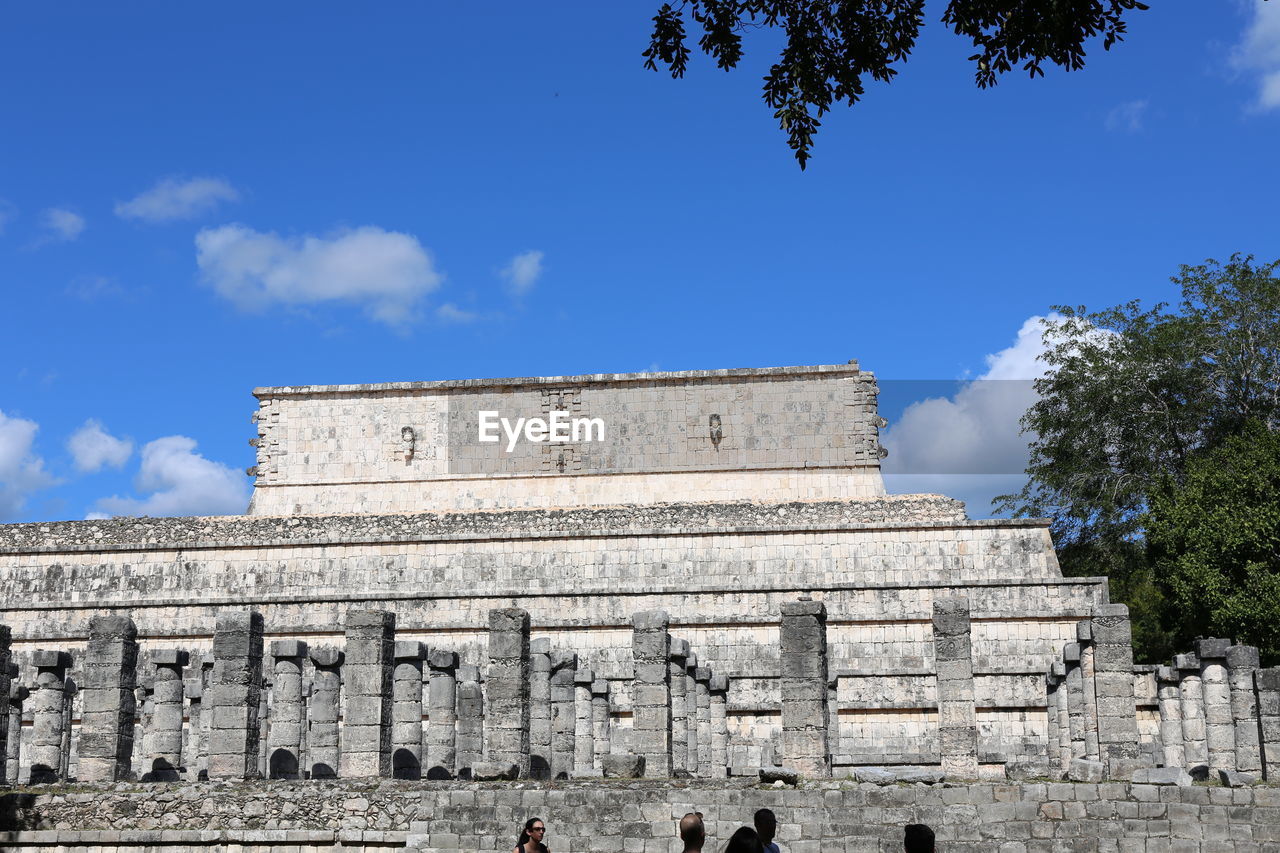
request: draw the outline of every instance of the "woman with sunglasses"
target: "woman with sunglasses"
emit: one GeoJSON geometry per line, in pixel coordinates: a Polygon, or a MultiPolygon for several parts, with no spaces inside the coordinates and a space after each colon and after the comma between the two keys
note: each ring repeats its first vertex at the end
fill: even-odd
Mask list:
{"type": "Polygon", "coordinates": [[[545,835],[545,823],[537,817],[528,819],[525,824],[513,853],[549,853],[549,848],[542,842],[545,835]]]}

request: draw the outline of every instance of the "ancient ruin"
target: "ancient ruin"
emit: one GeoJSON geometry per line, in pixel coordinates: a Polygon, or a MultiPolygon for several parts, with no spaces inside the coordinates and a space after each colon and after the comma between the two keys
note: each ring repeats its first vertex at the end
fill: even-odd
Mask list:
{"type": "MultiPolygon", "coordinates": [[[[1134,667],[1126,608],[1109,601],[1105,579],[1062,577],[1044,520],[969,520],[961,503],[938,495],[887,495],[881,482],[876,379],[853,364],[815,367],[258,389],[256,486],[249,514],[237,517],[84,521],[0,526],[0,678],[0,735],[9,785],[73,781],[100,785],[108,814],[135,795],[110,783],[131,782],[219,791],[272,826],[238,817],[200,822],[173,808],[139,831],[217,832],[201,844],[322,849],[476,849],[493,815],[472,815],[470,826],[427,801],[481,807],[482,783],[522,779],[606,791],[611,779],[639,779],[622,799],[665,787],[671,811],[765,779],[923,783],[903,803],[924,810],[947,804],[942,782],[989,793],[1010,780],[1041,780],[1013,789],[1056,834],[1051,778],[1109,787],[1101,797],[1117,815],[1134,784],[1179,786],[1221,771],[1226,785],[1277,778],[1280,743],[1280,674],[1258,666],[1257,650],[1209,639],[1165,668],[1134,667]],[[309,784],[320,799],[377,780],[403,780],[403,792],[432,791],[409,806],[390,788],[374,820],[361,805],[319,827],[273,811],[309,784]],[[557,411],[601,422],[600,433],[549,441],[557,411]],[[481,437],[484,412],[527,426],[497,443],[481,437]],[[218,784],[265,780],[233,796],[218,784]]],[[[126,829],[40,797],[14,820],[11,841],[33,849],[90,849],[99,829],[129,850],[164,840],[121,835],[126,829]],[[65,840],[38,834],[60,819],[65,840]]],[[[638,851],[663,850],[679,814],[649,821],[638,851]]],[[[603,824],[555,850],[621,849],[603,824]]],[[[988,849],[957,819],[942,837],[988,849]]],[[[1134,824],[1144,837],[1172,837],[1166,827],[1134,824]]],[[[872,845],[892,834],[867,816],[872,845]]],[[[760,788],[760,805],[787,792],[760,788]]]]}

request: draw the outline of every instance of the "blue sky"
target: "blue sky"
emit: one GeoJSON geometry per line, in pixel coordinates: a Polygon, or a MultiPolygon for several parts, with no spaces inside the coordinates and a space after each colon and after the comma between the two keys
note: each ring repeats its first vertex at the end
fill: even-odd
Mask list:
{"type": "MultiPolygon", "coordinates": [[[[0,521],[82,518],[91,513],[229,512],[247,495],[253,386],[841,362],[854,357],[885,380],[1008,377],[1031,369],[1035,340],[1024,324],[1053,305],[1170,299],[1176,266],[1238,251],[1280,257],[1276,154],[1280,130],[1280,4],[1224,1],[1165,3],[1133,17],[1127,41],[1106,54],[1093,43],[1087,69],[976,90],[966,58],[973,49],[938,25],[936,3],[914,56],[891,85],[870,84],[864,102],[827,116],[808,171],[798,170],[758,91],[772,54],[768,34],[748,41],[744,67],[726,75],[699,54],[682,82],[641,68],[654,2],[524,4],[168,4],[8,3],[0,16],[0,512],[0,521]]],[[[1006,412],[958,389],[934,415],[971,418],[969,446],[1016,441],[1006,412]]],[[[899,456],[946,457],[958,437],[941,428],[899,456]]],[[[990,484],[955,484],[951,490],[975,502],[990,484]]],[[[884,412],[901,428],[903,393],[884,412]]]]}

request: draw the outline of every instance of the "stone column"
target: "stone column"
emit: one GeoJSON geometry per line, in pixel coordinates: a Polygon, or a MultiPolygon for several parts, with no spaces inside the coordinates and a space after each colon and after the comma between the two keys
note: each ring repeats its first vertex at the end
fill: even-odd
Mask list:
{"type": "MultiPolygon", "coordinates": [[[[689,643],[684,639],[672,638],[670,646],[669,681],[671,694],[671,729],[672,773],[686,771],[688,762],[688,724],[686,702],[686,677],[685,672],[686,662],[689,652],[689,643]]],[[[597,755],[601,751],[597,744],[597,755]]]]}
{"type": "MultiPolygon", "coordinates": [[[[833,756],[838,753],[840,745],[839,720],[838,712],[839,708],[838,677],[830,675],[827,686],[827,706],[828,710],[827,741],[828,754],[827,759],[830,764],[833,760],[833,756]]],[[[774,763],[778,763],[776,757],[774,763]]]]}
{"type": "Polygon", "coordinates": [[[307,708],[308,742],[307,762],[311,779],[332,779],[337,777],[339,762],[339,716],[341,685],[341,668],[344,662],[344,652],[331,647],[310,648],[309,656],[313,666],[312,689],[307,708]]]}
{"type": "Polygon", "coordinates": [[[934,598],[932,618],[939,716],[939,741],[942,771],[949,779],[976,779],[978,770],[975,699],[971,656],[970,607],[966,596],[951,596],[934,598]]]}
{"type": "MultiPolygon", "coordinates": [[[[457,669],[456,700],[457,704],[455,773],[460,778],[469,780],[474,765],[481,760],[483,751],[484,700],[479,667],[461,664],[457,669]]],[[[437,766],[435,738],[437,729],[433,718],[428,727],[428,732],[431,739],[428,755],[432,770],[437,766]]]]}
{"type": "Polygon", "coordinates": [[[214,662],[209,693],[212,716],[209,740],[208,773],[210,780],[257,778],[259,770],[260,731],[258,715],[262,680],[263,619],[259,611],[221,611],[217,617],[213,646],[214,662]]]}
{"type": "Polygon", "coordinates": [[[196,676],[185,679],[183,683],[184,693],[187,699],[188,735],[185,751],[186,752],[184,781],[199,781],[202,772],[207,776],[207,750],[204,734],[204,727],[208,717],[203,710],[203,682],[196,676]]]}
{"type": "Polygon", "coordinates": [[[10,683],[8,713],[8,738],[6,744],[6,778],[11,785],[18,785],[21,763],[21,727],[24,705],[29,695],[29,690],[17,680],[17,666],[10,664],[11,679],[10,683]]]}
{"type": "MultiPolygon", "coordinates": [[[[455,652],[442,649],[431,649],[428,658],[429,683],[428,688],[428,716],[426,759],[426,779],[452,779],[458,770],[459,732],[458,688],[455,673],[458,669],[458,657],[455,652]]],[[[477,721],[481,711],[478,705],[476,709],[477,721]]],[[[476,753],[482,752],[477,742],[476,753]]],[[[478,689],[478,672],[476,680],[478,689]]]]}
{"type": "Polygon", "coordinates": [[[208,766],[209,746],[212,728],[212,676],[214,661],[212,650],[201,654],[199,674],[202,690],[202,700],[200,724],[201,753],[198,774],[198,780],[208,780],[208,766]]]}
{"type": "Polygon", "coordinates": [[[72,739],[73,710],[78,702],[79,687],[74,678],[69,675],[65,678],[64,688],[63,718],[60,778],[65,779],[71,779],[77,756],[77,745],[72,739]]]}
{"type": "Polygon", "coordinates": [[[729,685],[728,677],[722,674],[713,674],[708,683],[710,743],[710,765],[708,775],[712,778],[726,778],[728,774],[728,737],[727,714],[727,696],[729,685]]]}
{"type": "Polygon", "coordinates": [[[1180,676],[1180,707],[1182,722],[1185,768],[1207,767],[1208,760],[1202,686],[1199,661],[1195,653],[1175,655],[1174,666],[1180,676]]]}
{"type": "Polygon", "coordinates": [[[350,778],[390,777],[392,772],[391,751],[391,717],[395,620],[395,613],[379,610],[350,610],[346,616],[344,680],[346,685],[345,710],[340,736],[340,776],[350,778]]]}
{"type": "Polygon", "coordinates": [[[37,672],[35,686],[29,701],[33,714],[33,734],[31,742],[30,780],[32,784],[59,782],[63,759],[63,736],[65,721],[65,676],[71,660],[67,653],[51,650],[37,650],[32,656],[37,672]]]}
{"type": "Polygon", "coordinates": [[[1070,734],[1071,759],[1086,758],[1085,739],[1085,714],[1083,680],[1083,675],[1080,664],[1081,650],[1078,643],[1067,643],[1063,649],[1063,660],[1066,670],[1065,686],[1068,706],[1068,718],[1070,734]]]}
{"type": "Polygon", "coordinates": [[[697,775],[699,771],[698,701],[696,674],[697,670],[697,654],[690,650],[686,659],[685,682],[687,734],[687,751],[686,768],[691,775],[697,775]]]}
{"type": "Polygon", "coordinates": [[[403,779],[423,779],[423,665],[425,650],[420,641],[396,641],[394,645],[394,662],[392,696],[392,725],[391,740],[393,777],[403,779]]]}
{"type": "Polygon", "coordinates": [[[1231,643],[1229,639],[1211,638],[1195,641],[1196,653],[1201,665],[1201,677],[1205,714],[1206,740],[1210,770],[1235,770],[1235,737],[1231,711],[1231,701],[1226,662],[1226,655],[1231,643]]]}
{"type": "Polygon", "coordinates": [[[609,681],[602,679],[597,679],[591,685],[592,734],[594,747],[593,768],[598,771],[602,770],[604,756],[610,754],[610,716],[609,681]]]}
{"type": "Polygon", "coordinates": [[[1280,780],[1280,666],[1256,670],[1254,674],[1258,705],[1262,760],[1263,778],[1273,783],[1280,780]]]}
{"type": "Polygon", "coordinates": [[[1170,666],[1159,666],[1156,671],[1158,704],[1160,716],[1160,732],[1164,767],[1181,768],[1186,767],[1178,677],[1178,671],[1170,666]]]}
{"type": "Polygon", "coordinates": [[[1046,720],[1046,755],[1050,771],[1060,768],[1062,763],[1058,727],[1058,693],[1060,689],[1060,682],[1051,670],[1045,674],[1046,704],[1045,712],[1046,720]]]}
{"type": "Polygon", "coordinates": [[[551,773],[553,779],[564,779],[569,777],[574,767],[576,717],[574,675],[577,669],[577,656],[569,652],[553,652],[551,656],[551,672],[549,682],[549,692],[551,704],[551,773]]]}
{"type": "Polygon", "coordinates": [[[1261,749],[1259,735],[1257,702],[1254,690],[1254,672],[1259,668],[1259,651],[1255,646],[1235,645],[1227,651],[1228,682],[1235,740],[1236,770],[1256,774],[1261,771],[1261,749]]]}
{"type": "Polygon", "coordinates": [[[133,751],[137,657],[136,627],[127,615],[99,615],[91,618],[83,675],[83,708],[80,732],[78,779],[85,782],[110,782],[128,779],[133,751]]]}
{"type": "Polygon", "coordinates": [[[645,777],[666,778],[671,775],[671,700],[669,678],[669,616],[665,611],[655,610],[633,614],[633,680],[632,695],[633,725],[632,740],[633,752],[645,759],[645,777]]]}
{"type": "Polygon", "coordinates": [[[594,765],[594,753],[591,686],[595,679],[594,671],[588,669],[579,669],[574,674],[574,702],[575,716],[573,773],[580,776],[590,775],[594,765]]]}
{"type": "MultiPolygon", "coordinates": [[[[8,626],[0,625],[0,759],[0,784],[4,784],[6,780],[17,781],[7,775],[7,759],[9,735],[9,708],[11,680],[11,631],[8,626]]],[[[20,737],[20,729],[14,728],[14,738],[20,737]]]]}
{"type": "Polygon", "coordinates": [[[1131,629],[1128,608],[1122,604],[1095,605],[1092,622],[1094,639],[1100,759],[1105,765],[1110,778],[1121,778],[1130,776],[1138,758],[1138,738],[1134,686],[1131,629]]]}
{"type": "Polygon", "coordinates": [[[1088,619],[1077,623],[1077,638],[1081,651],[1080,667],[1081,671],[1084,720],[1084,743],[1085,757],[1090,760],[1100,760],[1096,692],[1096,678],[1095,651],[1092,641],[1092,624],[1088,619]]]}
{"type": "Polygon", "coordinates": [[[272,724],[270,709],[270,699],[274,689],[272,667],[268,661],[264,666],[262,687],[259,693],[259,740],[260,744],[258,769],[260,778],[269,778],[269,754],[267,748],[269,741],[272,724]]]}
{"type": "Polygon", "coordinates": [[[304,728],[303,664],[308,654],[307,642],[297,640],[278,640],[271,643],[271,653],[274,663],[272,706],[271,710],[272,722],[268,735],[268,776],[272,779],[302,779],[304,774],[303,744],[304,728]]]}
{"type": "Polygon", "coordinates": [[[695,672],[697,725],[698,771],[700,776],[709,778],[712,765],[711,746],[711,704],[710,689],[711,671],[709,667],[699,666],[695,672]]]}
{"type": "Polygon", "coordinates": [[[489,661],[486,682],[488,704],[485,715],[485,754],[489,761],[502,765],[516,765],[519,778],[526,778],[530,770],[530,739],[529,735],[530,713],[530,617],[525,610],[517,608],[489,610],[489,661]]]}
{"type": "Polygon", "coordinates": [[[152,697],[153,701],[152,722],[147,752],[146,775],[143,781],[180,781],[182,764],[183,695],[182,670],[188,664],[189,656],[186,651],[171,649],[157,649],[152,654],[151,659],[155,667],[152,697]]]}
{"type": "Polygon", "coordinates": [[[782,734],[782,766],[808,777],[830,777],[830,751],[828,741],[828,674],[825,605],[821,602],[804,599],[782,603],[780,635],[780,675],[782,734]]]}
{"type": "Polygon", "coordinates": [[[1055,691],[1056,705],[1054,710],[1057,722],[1056,727],[1058,742],[1058,771],[1063,774],[1068,772],[1072,758],[1068,700],[1068,691],[1065,683],[1066,677],[1066,665],[1060,661],[1056,661],[1052,664],[1050,674],[1057,686],[1055,691]]]}
{"type": "Polygon", "coordinates": [[[550,641],[547,637],[530,640],[530,776],[535,779],[551,779],[551,711],[550,682],[551,668],[550,641]]]}

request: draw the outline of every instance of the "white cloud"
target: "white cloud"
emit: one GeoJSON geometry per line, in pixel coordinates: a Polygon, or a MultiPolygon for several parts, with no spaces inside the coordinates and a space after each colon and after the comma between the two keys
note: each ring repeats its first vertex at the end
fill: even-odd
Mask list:
{"type": "Polygon", "coordinates": [[[1108,114],[1105,122],[1107,130],[1133,133],[1139,131],[1143,128],[1143,123],[1149,104],[1146,99],[1139,99],[1120,104],[1113,108],[1108,114]]]}
{"type": "Polygon", "coordinates": [[[446,303],[439,306],[435,311],[437,318],[443,322],[452,323],[466,323],[474,321],[478,316],[475,312],[471,312],[460,308],[452,303],[446,303]]]}
{"type": "Polygon", "coordinates": [[[115,215],[128,219],[136,219],[154,223],[190,219],[216,208],[220,202],[236,202],[240,197],[238,191],[227,182],[216,178],[198,177],[185,180],[170,177],[159,181],[156,185],[128,201],[119,203],[115,207],[115,215]]]}
{"type": "Polygon", "coordinates": [[[544,256],[543,251],[531,250],[519,254],[512,258],[509,264],[501,270],[501,276],[507,281],[509,290],[516,295],[521,295],[529,291],[540,277],[543,271],[542,263],[544,256]]]}
{"type": "Polygon", "coordinates": [[[1250,20],[1232,54],[1231,63],[1238,70],[1257,77],[1258,93],[1253,105],[1255,109],[1263,111],[1280,108],[1280,4],[1272,0],[1251,0],[1250,20]]]}
{"type": "Polygon", "coordinates": [[[332,301],[344,301],[363,304],[370,317],[390,325],[402,325],[414,320],[420,298],[437,288],[444,278],[435,268],[431,254],[413,236],[370,226],[340,231],[327,238],[309,235],[286,239],[274,233],[262,233],[238,224],[200,230],[196,237],[197,262],[207,283],[244,310],[261,310],[272,304],[301,305],[332,301]]]}
{"type": "Polygon", "coordinates": [[[33,421],[7,416],[0,410],[0,521],[14,518],[24,505],[27,497],[34,492],[54,484],[55,480],[44,468],[43,460],[33,450],[34,438],[39,426],[33,421]]]}
{"type": "Polygon", "coordinates": [[[137,491],[152,493],[142,499],[114,497],[100,499],[90,517],[125,516],[231,515],[243,513],[248,505],[249,490],[244,474],[196,453],[196,441],[188,437],[176,435],[159,438],[142,447],[139,473],[135,480],[137,491]]]}
{"type": "Polygon", "coordinates": [[[95,419],[90,419],[72,435],[67,444],[77,470],[89,473],[99,471],[104,467],[121,468],[132,454],[133,445],[131,441],[114,437],[107,432],[101,423],[95,419]]]}
{"type": "Polygon", "coordinates": [[[1037,358],[1044,352],[1042,317],[1035,315],[1023,323],[1012,346],[985,357],[987,369],[977,380],[966,382],[951,397],[935,397],[910,404],[881,438],[889,453],[883,466],[889,490],[895,492],[936,492],[966,499],[972,515],[987,516],[993,496],[1018,490],[1025,481],[1024,472],[1028,459],[1028,437],[1020,434],[1020,418],[1037,399],[1032,380],[1043,375],[1048,367],[1037,358]]]}
{"type": "Polygon", "coordinates": [[[41,221],[47,232],[45,242],[70,242],[78,238],[85,228],[86,224],[84,217],[70,210],[63,208],[50,208],[43,211],[41,221]]]}

